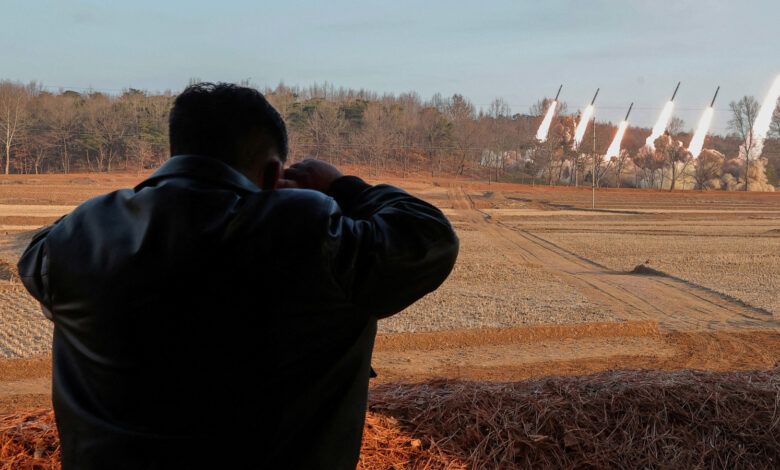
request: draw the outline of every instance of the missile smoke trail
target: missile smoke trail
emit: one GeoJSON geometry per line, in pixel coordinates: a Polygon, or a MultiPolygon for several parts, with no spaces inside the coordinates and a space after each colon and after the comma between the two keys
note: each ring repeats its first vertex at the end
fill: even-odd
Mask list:
{"type": "Polygon", "coordinates": [[[558,98],[560,94],[562,87],[561,83],[555,97],[550,104],[547,112],[538,130],[536,135],[536,139],[542,142],[546,141],[550,126],[556,110],[558,103],[558,98]]]}
{"type": "Polygon", "coordinates": [[[628,126],[628,119],[634,104],[633,101],[629,107],[629,108],[623,121],[619,125],[618,129],[615,136],[606,153],[605,158],[608,161],[611,157],[615,157],[619,156],[621,143],[628,126]]]}
{"type": "Polygon", "coordinates": [[[591,102],[583,111],[581,118],[576,128],[573,146],[573,149],[577,149],[579,146],[584,136],[585,132],[587,128],[588,122],[592,116],[594,111],[594,104],[600,89],[598,87],[591,102]]]}
{"type": "MultiPolygon", "coordinates": [[[[773,114],[777,106],[777,102],[780,97],[780,75],[778,75],[775,80],[770,90],[762,104],[753,126],[752,133],[752,138],[755,143],[750,152],[750,157],[755,158],[760,157],[763,150],[763,146],[769,130],[773,114]]],[[[744,147],[740,152],[740,157],[744,157],[744,147]]]]}
{"type": "Polygon", "coordinates": [[[573,147],[578,148],[584,136],[589,121],[594,111],[594,106],[591,104],[586,107],[583,111],[581,118],[575,130],[574,143],[573,147]]]}
{"type": "Polygon", "coordinates": [[[646,140],[646,146],[650,147],[650,149],[655,150],[654,141],[663,134],[667,127],[672,115],[674,107],[674,102],[670,100],[665,105],[656,123],[653,128],[650,136],[646,140]]]}
{"type": "Polygon", "coordinates": [[[554,100],[550,104],[546,114],[538,130],[536,135],[536,139],[542,142],[546,141],[549,130],[558,102],[554,100]]]}
{"type": "Polygon", "coordinates": [[[714,103],[719,91],[720,86],[718,86],[716,90],[710,105],[704,112],[699,122],[696,130],[689,145],[688,150],[694,159],[698,158],[703,146],[704,140],[709,130],[714,113],[714,103]]]}
{"type": "Polygon", "coordinates": [[[714,113],[714,109],[711,107],[707,107],[701,117],[693,137],[689,145],[688,150],[692,155],[694,159],[698,157],[702,149],[704,141],[710,127],[714,113]]]}
{"type": "Polygon", "coordinates": [[[608,160],[612,157],[616,157],[619,155],[621,142],[626,131],[628,126],[628,122],[624,119],[619,125],[618,129],[614,138],[608,149],[604,159],[608,160]]]}
{"type": "Polygon", "coordinates": [[[664,133],[667,127],[672,115],[674,107],[674,100],[680,86],[680,81],[678,83],[671,98],[664,107],[653,129],[651,135],[646,139],[646,144],[650,149],[655,150],[654,141],[664,133]]]}

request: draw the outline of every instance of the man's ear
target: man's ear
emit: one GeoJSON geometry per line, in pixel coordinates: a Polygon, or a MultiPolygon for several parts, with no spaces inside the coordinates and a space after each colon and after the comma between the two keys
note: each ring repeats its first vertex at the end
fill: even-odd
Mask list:
{"type": "Polygon", "coordinates": [[[274,189],[282,175],[282,163],[276,159],[270,159],[263,167],[258,175],[258,185],[262,190],[274,189]]]}

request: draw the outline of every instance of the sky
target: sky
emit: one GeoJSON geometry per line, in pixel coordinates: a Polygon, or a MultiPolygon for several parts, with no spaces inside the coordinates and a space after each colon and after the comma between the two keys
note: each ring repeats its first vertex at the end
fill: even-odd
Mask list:
{"type": "Polygon", "coordinates": [[[261,88],[280,84],[306,86],[316,83],[397,94],[413,90],[425,99],[438,92],[447,97],[459,92],[484,109],[497,97],[505,99],[513,113],[527,113],[530,106],[543,97],[552,97],[562,83],[561,98],[572,111],[588,105],[596,88],[601,88],[596,105],[597,120],[619,123],[631,102],[635,102],[630,120],[633,125],[651,127],[678,81],[682,82],[677,98],[675,115],[685,120],[686,128],[693,128],[718,85],[722,86],[715,108],[714,133],[727,133],[728,103],[749,94],[761,101],[780,70],[780,0],[653,0],[437,1],[346,1],[228,1],[137,0],[133,1],[0,0],[0,79],[40,82],[51,89],[88,89],[118,93],[130,87],[152,91],[181,90],[192,79],[235,82],[246,80],[261,88]]]}

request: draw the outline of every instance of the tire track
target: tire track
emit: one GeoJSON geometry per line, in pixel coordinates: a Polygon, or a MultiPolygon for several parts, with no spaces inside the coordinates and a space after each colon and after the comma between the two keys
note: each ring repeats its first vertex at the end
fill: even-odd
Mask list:
{"type": "Polygon", "coordinates": [[[731,331],[765,329],[780,330],[780,323],[771,313],[719,294],[697,285],[669,276],[651,276],[612,271],[607,268],[528,231],[512,229],[476,211],[472,200],[462,188],[451,187],[448,192],[454,207],[466,218],[480,229],[492,234],[507,256],[511,259],[539,264],[595,303],[609,307],[612,311],[628,320],[656,320],[663,331],[731,331]]]}

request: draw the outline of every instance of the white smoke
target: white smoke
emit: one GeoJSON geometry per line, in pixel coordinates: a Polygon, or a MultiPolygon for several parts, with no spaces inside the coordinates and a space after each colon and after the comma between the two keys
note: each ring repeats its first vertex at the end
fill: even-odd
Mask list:
{"type": "Polygon", "coordinates": [[[646,146],[653,150],[655,149],[654,141],[665,132],[673,113],[674,106],[674,102],[670,100],[665,105],[656,123],[653,128],[650,136],[646,140],[646,146]]]}
{"type": "Polygon", "coordinates": [[[618,129],[614,138],[608,149],[604,159],[608,160],[612,157],[618,156],[620,152],[620,146],[624,135],[628,126],[628,122],[624,120],[619,125],[618,129]]]}
{"type": "Polygon", "coordinates": [[[547,112],[538,130],[535,138],[541,142],[546,142],[550,126],[555,113],[558,102],[554,100],[550,104],[547,112]]]}
{"type": "MultiPolygon", "coordinates": [[[[745,182],[743,177],[745,170],[745,160],[741,158],[734,158],[724,162],[723,174],[721,178],[723,185],[723,189],[736,191],[745,189],[745,182]]],[[[758,158],[751,162],[749,172],[748,191],[771,192],[775,192],[775,187],[768,183],[766,175],[766,166],[769,161],[765,158],[758,158]]]]}
{"type": "Polygon", "coordinates": [[[705,110],[699,122],[696,130],[689,145],[688,150],[694,159],[698,157],[702,150],[703,145],[712,121],[714,113],[712,106],[705,109],[705,110]]]}
{"type": "Polygon", "coordinates": [[[594,110],[594,106],[591,104],[584,109],[580,120],[576,128],[574,139],[574,144],[573,148],[578,148],[583,138],[589,121],[593,114],[594,110]]]}
{"type": "MultiPolygon", "coordinates": [[[[780,98],[780,75],[778,75],[775,80],[760,108],[753,125],[751,139],[753,144],[750,150],[750,156],[751,160],[759,158],[763,151],[764,142],[768,134],[774,112],[778,105],[778,101],[780,98]]],[[[739,158],[745,158],[745,149],[743,144],[740,148],[739,158]]]]}

